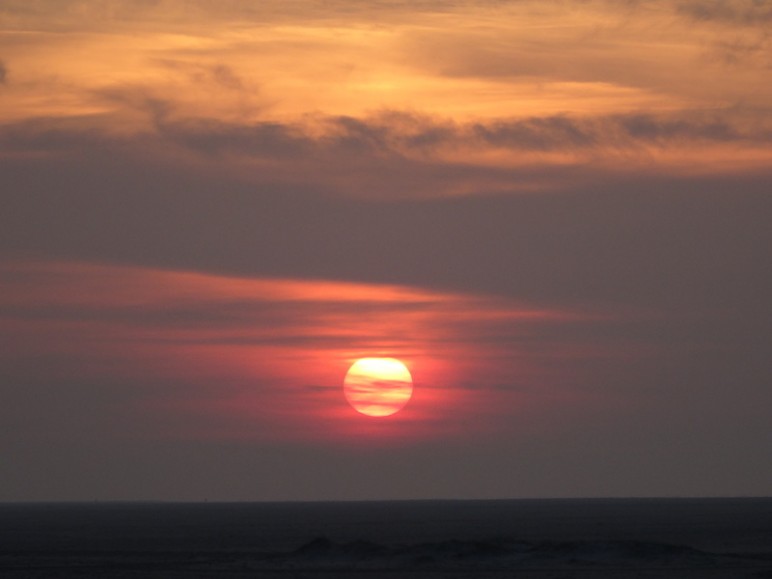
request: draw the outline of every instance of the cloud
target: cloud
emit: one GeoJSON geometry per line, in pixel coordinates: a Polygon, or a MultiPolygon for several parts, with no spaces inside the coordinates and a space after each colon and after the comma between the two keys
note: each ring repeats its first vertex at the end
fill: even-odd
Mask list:
{"type": "MultiPolygon", "coordinates": [[[[211,428],[209,435],[229,437],[236,434],[265,437],[267,429],[289,436],[300,424],[315,437],[338,437],[350,427],[362,429],[344,416],[333,426],[328,417],[340,411],[340,380],[353,359],[378,352],[398,357],[423,374],[423,400],[416,401],[404,427],[431,435],[431,422],[442,421],[443,411],[452,411],[464,389],[454,386],[498,348],[495,338],[515,333],[523,340],[543,322],[580,324],[588,315],[519,306],[513,301],[398,286],[226,276],[125,266],[54,261],[0,260],[0,277],[6,290],[0,300],[1,339],[14,337],[13,346],[0,351],[6,376],[23,377],[39,387],[39,381],[58,391],[60,384],[81,378],[84,385],[106,383],[101,398],[122,403],[128,413],[164,410],[167,416],[182,417],[198,434],[211,428]]],[[[71,390],[74,395],[92,397],[87,391],[71,390]]],[[[26,400],[26,393],[10,392],[17,399],[26,400]]],[[[478,379],[478,387],[484,391],[487,381],[478,379]]],[[[497,384],[491,390],[506,395],[497,384]]],[[[165,436],[165,427],[153,435],[165,436]]]]}
{"type": "Polygon", "coordinates": [[[221,63],[207,64],[168,59],[160,59],[158,62],[170,70],[184,73],[194,86],[209,85],[214,85],[220,88],[236,91],[242,91],[246,89],[243,81],[235,71],[231,67],[221,63]]]}
{"type": "Polygon", "coordinates": [[[765,25],[772,22],[772,5],[766,0],[693,0],[689,1],[680,1],[676,3],[676,10],[680,13],[698,21],[709,22],[717,22],[735,25],[748,26],[765,25]]]}
{"type": "Polygon", "coordinates": [[[212,119],[172,119],[156,113],[158,109],[166,112],[166,106],[152,108],[159,136],[179,145],[208,154],[232,153],[249,156],[299,159],[306,155],[328,155],[347,154],[355,158],[367,155],[386,155],[411,158],[425,158],[444,151],[492,147],[523,152],[570,152],[574,153],[636,149],[642,146],[675,147],[728,144],[765,146],[772,141],[772,129],[762,121],[753,125],[732,111],[705,113],[687,111],[669,114],[635,113],[594,117],[548,116],[464,124],[417,114],[393,111],[362,118],[344,116],[318,117],[308,125],[299,123],[261,122],[248,125],[228,123],[212,119]]]}
{"type": "Polygon", "coordinates": [[[7,24],[19,29],[70,31],[88,31],[109,28],[113,30],[132,28],[139,24],[147,28],[159,26],[177,31],[206,30],[213,23],[247,24],[281,24],[289,22],[338,22],[365,21],[377,18],[393,21],[404,21],[417,11],[443,12],[448,10],[448,3],[435,0],[415,0],[411,2],[397,2],[382,0],[368,2],[366,6],[352,0],[338,0],[332,1],[314,0],[268,1],[255,4],[246,4],[237,0],[225,0],[215,3],[204,0],[135,0],[129,4],[119,0],[43,0],[32,6],[24,0],[6,0],[0,8],[0,16],[7,24]]]}
{"type": "Polygon", "coordinates": [[[643,112],[653,114],[687,108],[710,110],[718,103],[762,106],[771,99],[758,71],[765,68],[763,38],[735,38],[724,28],[697,26],[674,13],[674,4],[664,0],[655,3],[563,2],[548,5],[529,1],[426,3],[418,7],[401,3],[376,3],[372,13],[352,2],[268,2],[252,7],[242,3],[152,2],[133,4],[131,11],[117,1],[41,3],[33,10],[15,1],[6,5],[8,13],[25,14],[43,28],[64,15],[98,28],[98,34],[12,35],[3,58],[29,77],[18,89],[18,104],[36,102],[36,107],[10,107],[7,117],[89,115],[112,112],[116,132],[143,129],[130,103],[113,98],[121,92],[142,92],[157,102],[169,102],[180,119],[210,119],[249,126],[259,123],[303,124],[306,116],[361,120],[380,110],[406,110],[463,123],[517,119],[576,118],[643,112]],[[728,82],[726,67],[694,59],[707,45],[731,54],[736,69],[728,82]],[[83,16],[104,14],[110,25],[83,16]],[[212,24],[238,22],[238,27],[212,24]]]}
{"type": "MultiPolygon", "coordinates": [[[[446,196],[533,193],[610,187],[612,183],[639,188],[640,184],[668,176],[680,183],[727,175],[741,168],[758,175],[766,173],[772,130],[764,123],[764,111],[735,109],[709,113],[694,111],[666,114],[638,113],[590,117],[552,116],[465,123],[410,112],[386,111],[366,117],[310,116],[301,121],[227,122],[215,119],[181,117],[172,103],[132,91],[109,97],[115,102],[126,102],[144,118],[147,130],[131,135],[106,135],[103,128],[121,123],[109,115],[60,119],[37,119],[0,127],[0,142],[8,156],[34,158],[44,154],[54,166],[66,160],[74,166],[98,161],[105,171],[112,170],[127,183],[137,181],[139,175],[125,175],[136,167],[161,183],[178,180],[183,172],[201,181],[187,187],[198,191],[213,179],[237,188],[280,189],[331,196],[385,200],[426,199],[446,196]]],[[[14,169],[6,172],[8,187],[15,187],[14,169]]],[[[155,190],[158,186],[142,184],[142,190],[155,190]]],[[[96,168],[84,167],[85,175],[96,168]]],[[[21,167],[9,157],[6,162],[21,167]]]]}
{"type": "Polygon", "coordinates": [[[318,143],[299,128],[288,124],[273,122],[262,122],[246,126],[226,124],[217,121],[193,120],[189,122],[164,121],[158,124],[158,129],[162,137],[178,145],[208,154],[232,153],[249,156],[274,158],[297,159],[318,148],[318,143]]]}
{"type": "MultiPolygon", "coordinates": [[[[623,462],[630,453],[652,456],[675,437],[688,447],[658,460],[688,461],[708,443],[724,461],[750,456],[749,472],[768,455],[769,360],[767,342],[769,318],[743,319],[716,308],[712,316],[694,317],[693,311],[653,312],[607,310],[589,314],[522,307],[507,299],[389,286],[272,279],[62,261],[2,260],[0,266],[3,287],[0,336],[8,346],[0,352],[4,404],[0,408],[14,465],[24,472],[3,489],[8,496],[29,496],[30,471],[49,474],[65,451],[69,461],[85,460],[100,448],[116,453],[134,446],[141,466],[158,446],[172,445],[158,465],[176,472],[167,457],[197,455],[210,443],[216,447],[202,460],[208,465],[236,442],[261,458],[267,447],[313,445],[314,450],[338,448],[347,441],[367,444],[420,446],[438,438],[443,446],[460,442],[472,446],[477,465],[480,445],[493,454],[490,467],[500,474],[501,456],[518,453],[512,481],[520,480],[524,462],[543,466],[544,451],[567,459],[582,452],[581,470],[590,458],[601,469],[612,452],[633,477],[641,466],[638,456],[623,462]],[[385,350],[408,361],[416,383],[416,397],[394,423],[362,423],[348,411],[339,386],[352,357],[385,350]],[[180,441],[191,442],[190,452],[179,448],[180,441]],[[598,444],[607,446],[593,459],[598,444]]],[[[490,254],[480,261],[515,278],[535,274],[511,258],[490,254]]],[[[588,220],[588,213],[566,210],[566,225],[588,220]]],[[[512,225],[519,230],[538,214],[527,204],[517,206],[529,218],[512,225]]],[[[639,206],[627,209],[620,231],[631,229],[639,206]]],[[[599,279],[584,276],[574,285],[599,286],[599,279]]],[[[255,484],[265,485],[264,473],[255,467],[255,484]]],[[[701,228],[705,218],[690,216],[694,227],[701,228]]],[[[46,492],[62,492],[59,479],[46,492]]],[[[594,222],[574,242],[594,232],[594,222]]],[[[484,226],[498,225],[492,212],[484,226]]],[[[338,465],[328,473],[339,481],[338,465]]],[[[458,469],[458,454],[447,470],[458,469]]],[[[466,237],[479,237],[480,231],[466,231],[466,237]]],[[[670,282],[658,277],[650,287],[670,282]]],[[[655,227],[666,214],[646,224],[655,227]]],[[[132,468],[133,480],[144,478],[132,468]]]]}
{"type": "Polygon", "coordinates": [[[475,125],[472,132],[487,144],[526,150],[570,151],[636,148],[642,145],[678,146],[687,143],[711,143],[746,142],[769,143],[772,139],[772,132],[766,127],[744,128],[733,122],[730,115],[710,115],[702,117],[698,114],[662,115],[643,113],[583,118],[572,118],[565,116],[555,116],[475,125]]]}
{"type": "MultiPolygon", "coordinates": [[[[207,147],[219,153],[195,151],[193,160],[152,137],[124,142],[64,131],[54,134],[6,129],[4,141],[18,153],[0,159],[0,185],[5,193],[0,222],[2,249],[101,261],[249,275],[389,282],[509,296],[531,302],[595,307],[602,304],[705,313],[735,308],[752,317],[767,309],[772,280],[762,266],[772,232],[763,217],[770,214],[769,169],[681,174],[649,167],[537,165],[497,168],[415,160],[364,151],[360,156],[335,156],[334,146],[283,136],[278,150],[263,133],[245,135],[244,142],[230,141],[226,130],[207,147]],[[247,152],[259,147],[286,155],[271,162],[241,164],[222,159],[234,145],[247,152]],[[538,194],[511,194],[525,182],[552,185],[538,194]],[[448,195],[463,183],[469,196],[448,195]]],[[[656,130],[638,121],[625,131],[645,133],[646,140],[694,129],[655,124],[656,130]]],[[[505,132],[495,138],[514,138],[505,132]]],[[[190,134],[176,136],[186,142],[190,134]]]]}

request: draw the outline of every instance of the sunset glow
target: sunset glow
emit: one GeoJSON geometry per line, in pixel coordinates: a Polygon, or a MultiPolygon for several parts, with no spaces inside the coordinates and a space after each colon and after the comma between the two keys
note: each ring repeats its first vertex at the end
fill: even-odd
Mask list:
{"type": "Polygon", "coordinates": [[[410,0],[217,0],[1,0],[0,19],[0,422],[3,426],[0,500],[184,499],[265,500],[437,497],[719,495],[767,493],[772,475],[769,420],[771,389],[772,274],[768,266],[772,241],[772,0],[410,0]]]}
{"type": "MultiPolygon", "coordinates": [[[[406,438],[423,439],[459,435],[452,418],[457,412],[478,413],[485,408],[484,398],[470,399],[467,383],[499,351],[466,343],[470,336],[513,335],[553,323],[576,323],[587,317],[564,311],[524,308],[510,302],[484,303],[472,296],[387,285],[277,279],[248,279],[188,272],[61,262],[0,264],[0,274],[5,280],[4,303],[17,314],[4,319],[0,336],[9,344],[0,354],[0,362],[58,358],[55,372],[61,376],[88,375],[92,381],[132,380],[141,377],[152,382],[184,385],[185,396],[173,396],[164,388],[139,390],[127,401],[123,413],[158,417],[158,436],[248,440],[279,436],[285,438],[383,441],[406,438]],[[421,393],[413,393],[412,377],[405,364],[394,358],[366,356],[372,351],[388,351],[422,372],[421,393]],[[360,416],[395,416],[393,421],[363,425],[360,416]],[[398,412],[410,401],[410,412],[398,412]],[[362,317],[363,309],[374,314],[362,317]]],[[[538,361],[521,358],[511,373],[544,390],[553,379],[526,378],[529,373],[538,372],[538,361]]],[[[488,398],[508,398],[491,384],[488,398]]],[[[485,390],[496,378],[491,374],[475,388],[485,390]]],[[[522,411],[529,407],[528,396],[520,393],[522,411]]],[[[490,426],[481,421],[473,430],[482,433],[490,426]]]]}

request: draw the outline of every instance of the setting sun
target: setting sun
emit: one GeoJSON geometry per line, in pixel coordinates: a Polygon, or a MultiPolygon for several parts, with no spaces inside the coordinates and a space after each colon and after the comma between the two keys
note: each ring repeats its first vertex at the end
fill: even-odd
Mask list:
{"type": "Polygon", "coordinates": [[[382,417],[394,414],[403,408],[411,398],[413,389],[412,377],[406,366],[398,360],[391,358],[363,358],[354,363],[347,372],[344,381],[344,393],[347,400],[354,409],[363,414],[375,417],[382,417]]]}

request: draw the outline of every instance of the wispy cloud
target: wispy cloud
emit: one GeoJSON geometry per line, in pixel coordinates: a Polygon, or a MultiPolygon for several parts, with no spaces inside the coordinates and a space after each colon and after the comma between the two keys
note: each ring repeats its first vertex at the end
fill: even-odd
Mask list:
{"type": "Polygon", "coordinates": [[[173,103],[132,91],[109,97],[128,101],[146,120],[146,129],[138,134],[118,135],[103,132],[111,117],[30,120],[0,127],[0,139],[7,154],[31,155],[45,153],[73,158],[93,149],[111,148],[142,157],[150,146],[154,154],[177,164],[182,154],[217,171],[229,170],[249,181],[297,184],[299,180],[346,195],[417,197],[497,191],[544,191],[562,189],[575,179],[592,166],[599,181],[608,177],[611,165],[616,179],[626,174],[637,180],[641,173],[719,175],[735,172],[739,167],[764,171],[772,154],[772,130],[762,110],[736,108],[710,111],[685,111],[657,114],[643,112],[615,115],[589,116],[560,115],[463,123],[411,112],[389,111],[362,118],[343,116],[311,116],[300,122],[263,121],[250,123],[178,116],[173,103]],[[383,174],[376,191],[359,183],[368,175],[383,174]],[[422,186],[406,189],[403,185],[412,181],[422,186]],[[706,156],[721,162],[704,164],[706,156]]]}
{"type": "Polygon", "coordinates": [[[240,3],[213,4],[201,2],[133,3],[130,11],[118,2],[50,3],[50,10],[31,10],[14,1],[4,5],[6,62],[25,73],[28,89],[65,78],[72,93],[68,99],[51,99],[46,105],[58,114],[81,107],[98,92],[143,85],[158,99],[173,100],[191,116],[233,119],[235,108],[246,120],[296,120],[306,114],[361,117],[380,109],[413,110],[465,121],[494,118],[623,113],[644,109],[657,113],[675,108],[709,108],[752,98],[759,103],[769,102],[769,92],[756,76],[766,65],[762,59],[735,51],[734,82],[721,82],[728,72],[699,58],[707,47],[736,42],[736,29],[717,18],[726,11],[762,20],[769,9],[754,3],[673,3],[565,2],[547,5],[538,2],[428,3],[419,7],[400,3],[368,4],[367,11],[354,2],[266,2],[257,7],[240,3]],[[81,23],[86,28],[75,35],[42,33],[61,19],[81,23]],[[11,24],[17,20],[37,24],[41,33],[18,35],[11,24]],[[705,14],[700,21],[715,22],[711,27],[693,26],[697,5],[705,14]],[[201,28],[201,21],[229,24],[201,28]]]}
{"type": "Polygon", "coordinates": [[[772,22],[772,7],[766,0],[708,0],[692,1],[680,1],[675,3],[677,11],[698,21],[722,22],[730,24],[746,26],[765,25],[772,22]]]}
{"type": "MultiPolygon", "coordinates": [[[[462,402],[465,377],[496,351],[495,338],[513,334],[522,342],[542,324],[577,324],[590,319],[586,314],[524,307],[504,299],[486,300],[471,295],[442,293],[406,287],[328,282],[225,277],[184,272],[60,262],[7,261],[0,264],[0,273],[5,290],[0,306],[4,338],[14,335],[13,345],[0,355],[20,372],[27,372],[25,361],[47,360],[39,374],[54,373],[68,382],[70,373],[111,384],[119,391],[141,374],[148,387],[109,395],[121,397],[136,411],[145,406],[176,415],[210,416],[209,421],[196,427],[191,417],[183,420],[195,431],[212,427],[207,436],[263,437],[266,424],[287,434],[300,424],[315,436],[337,436],[354,426],[342,410],[342,377],[355,359],[375,355],[398,357],[411,367],[422,393],[404,418],[402,428],[431,437],[442,411],[462,402]],[[250,433],[249,421],[261,421],[261,431],[250,433]],[[231,427],[217,431],[221,419],[230,417],[231,427]],[[271,415],[278,413],[284,417],[284,426],[277,425],[271,415]],[[76,369],[81,362],[89,367],[81,373],[76,369]],[[183,386],[184,398],[175,394],[183,386]]],[[[516,372],[523,373],[529,364],[524,352],[516,372]]],[[[495,384],[490,395],[510,396],[495,384]]],[[[485,381],[477,381],[476,391],[486,390],[485,381]]],[[[447,434],[448,423],[439,429],[447,434]]]]}

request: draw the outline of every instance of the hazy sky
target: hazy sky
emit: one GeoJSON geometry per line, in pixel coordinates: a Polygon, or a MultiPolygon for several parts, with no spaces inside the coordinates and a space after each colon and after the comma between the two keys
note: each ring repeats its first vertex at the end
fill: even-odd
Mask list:
{"type": "Polygon", "coordinates": [[[0,500],[120,499],[223,500],[740,495],[769,495],[772,477],[772,2],[764,0],[478,0],[474,1],[298,0],[2,0],[0,18],[0,500]],[[370,418],[356,413],[343,398],[342,379],[353,360],[370,356],[397,357],[414,375],[414,399],[392,417],[370,418]]]}

